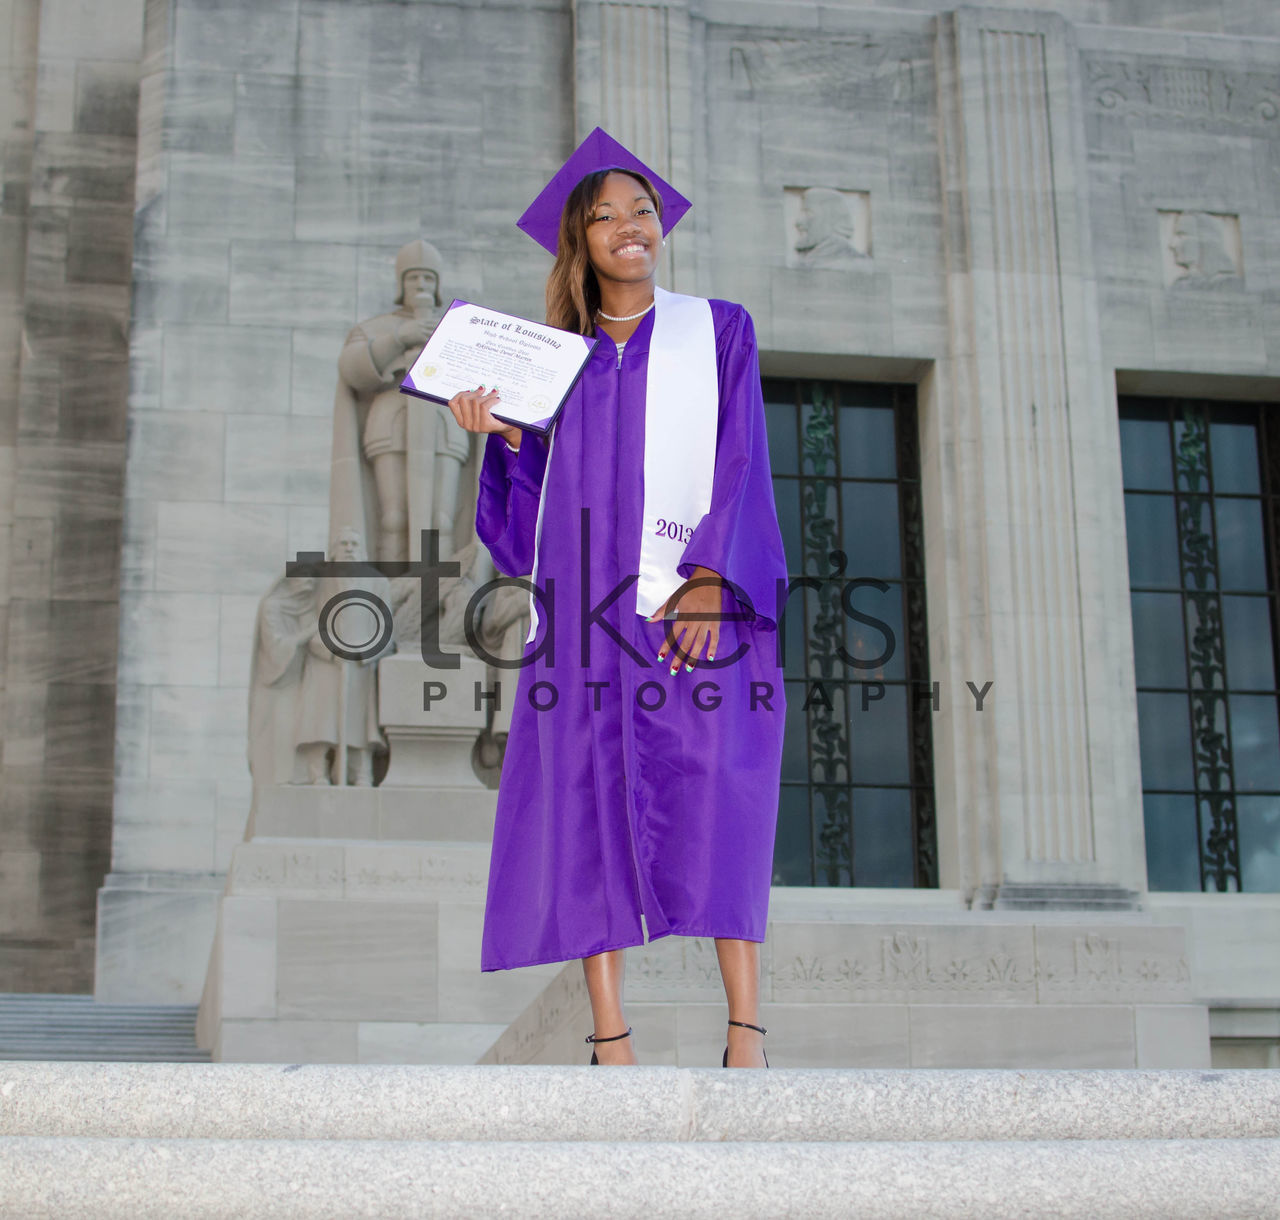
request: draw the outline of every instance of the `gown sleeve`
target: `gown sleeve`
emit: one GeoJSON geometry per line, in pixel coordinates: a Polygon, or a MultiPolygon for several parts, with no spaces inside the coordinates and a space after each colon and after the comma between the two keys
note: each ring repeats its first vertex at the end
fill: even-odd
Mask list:
{"type": "Polygon", "coordinates": [[[683,578],[690,577],[698,564],[719,573],[733,586],[741,611],[753,615],[756,628],[777,630],[778,599],[787,582],[787,567],[774,498],[756,342],[752,320],[744,307],[736,306],[716,338],[720,401],[711,505],[691,536],[676,569],[683,578]]]}
{"type": "Polygon", "coordinates": [[[498,570],[511,577],[528,575],[533,570],[537,513],[548,452],[547,441],[527,431],[522,438],[518,453],[513,453],[499,433],[489,433],[480,474],[476,514],[476,534],[488,549],[498,570]]]}

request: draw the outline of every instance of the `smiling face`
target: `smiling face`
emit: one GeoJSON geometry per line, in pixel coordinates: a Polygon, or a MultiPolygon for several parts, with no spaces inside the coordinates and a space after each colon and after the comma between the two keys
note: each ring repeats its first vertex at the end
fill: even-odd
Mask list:
{"type": "Polygon", "coordinates": [[[599,279],[627,283],[637,283],[653,278],[662,241],[661,225],[654,202],[640,182],[629,174],[613,171],[604,180],[586,225],[587,254],[599,279]]]}

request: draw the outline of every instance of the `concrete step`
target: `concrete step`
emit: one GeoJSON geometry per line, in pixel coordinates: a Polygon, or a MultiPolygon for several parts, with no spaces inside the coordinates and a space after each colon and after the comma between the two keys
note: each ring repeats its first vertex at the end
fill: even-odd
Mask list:
{"type": "Polygon", "coordinates": [[[0,1136],[247,1139],[546,1141],[846,1141],[1280,1139],[1280,1073],[1248,1071],[932,1070],[775,1070],[754,1072],[648,1067],[614,1071],[575,1067],[526,1066],[0,1063],[0,1136]]]}
{"type": "Polygon", "coordinates": [[[209,1053],[198,1048],[195,1039],[195,1005],[114,1005],[97,1003],[91,996],[50,994],[0,994],[0,1060],[50,1061],[55,1060],[157,1062],[209,1062],[209,1053]]]}
{"type": "Polygon", "coordinates": [[[1254,1071],[780,1070],[754,1072],[650,1067],[634,1068],[224,1064],[0,1063],[0,1217],[116,1218],[389,1217],[770,1217],[1105,1218],[1280,1217],[1280,1074],[1254,1071]]]}
{"type": "Polygon", "coordinates": [[[697,1142],[583,1143],[290,1140],[139,1140],[0,1138],[0,1217],[70,1220],[242,1220],[253,1217],[340,1220],[352,1217],[603,1218],[610,1220],[743,1220],[779,1216],[873,1220],[1001,1220],[1006,1217],[1052,1217],[1056,1220],[1229,1220],[1277,1216],[1275,1183],[1280,1179],[1280,1140],[733,1143],[697,1142]]]}

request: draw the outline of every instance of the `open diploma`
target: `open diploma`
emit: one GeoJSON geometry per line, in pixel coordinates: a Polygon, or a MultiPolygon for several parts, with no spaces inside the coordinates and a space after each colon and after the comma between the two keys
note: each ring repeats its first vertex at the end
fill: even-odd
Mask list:
{"type": "Polygon", "coordinates": [[[598,340],[454,299],[400,385],[401,392],[444,404],[458,392],[497,387],[501,401],[490,412],[495,419],[544,435],[550,429],[598,340]]]}

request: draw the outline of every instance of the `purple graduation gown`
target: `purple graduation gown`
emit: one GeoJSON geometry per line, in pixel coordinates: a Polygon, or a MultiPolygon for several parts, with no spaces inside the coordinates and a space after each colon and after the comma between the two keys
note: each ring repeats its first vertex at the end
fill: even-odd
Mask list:
{"type": "MultiPolygon", "coordinates": [[[[476,529],[503,575],[528,575],[532,568],[540,490],[547,481],[535,584],[545,591],[554,580],[554,606],[539,602],[539,625],[523,656],[537,652],[554,629],[555,656],[504,674],[502,699],[510,698],[512,674],[519,673],[497,804],[480,965],[486,971],[573,959],[671,934],[764,940],[778,805],[785,704],[776,644],[779,586],[788,576],[773,494],[754,328],[741,305],[712,300],[719,387],[718,433],[711,506],[688,540],[677,570],[687,579],[699,563],[729,579],[749,599],[752,621],[722,621],[714,668],[702,656],[691,672],[657,662],[665,627],[636,614],[636,582],[641,544],[646,371],[654,314],[650,310],[626,344],[619,369],[615,342],[605,333],[558,419],[550,464],[547,439],[526,432],[517,456],[496,433],[487,438],[480,479],[476,529]],[[589,658],[582,660],[582,627],[588,617],[589,658]],[[589,509],[585,540],[581,509],[589,509]]],[[[724,588],[722,611],[742,614],[749,607],[724,588]]],[[[683,439],[674,434],[659,440],[674,449],[683,439]]]]}

